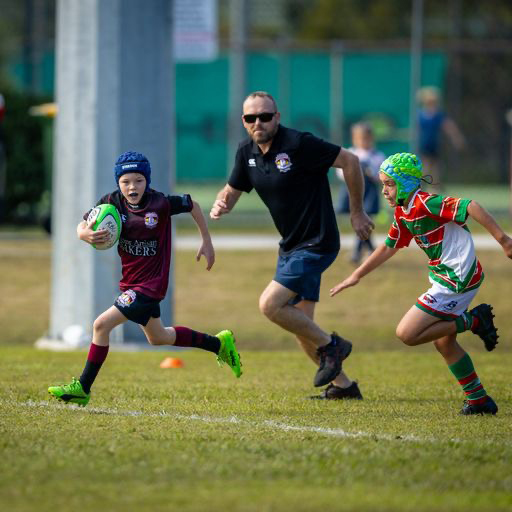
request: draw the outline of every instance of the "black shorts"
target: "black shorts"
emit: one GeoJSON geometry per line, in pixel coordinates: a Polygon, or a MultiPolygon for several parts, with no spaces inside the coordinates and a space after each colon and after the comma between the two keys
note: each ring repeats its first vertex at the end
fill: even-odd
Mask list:
{"type": "Polygon", "coordinates": [[[160,318],[160,300],[149,297],[139,292],[130,289],[121,293],[115,300],[114,305],[127,319],[141,325],[146,326],[150,318],[160,318]]]}

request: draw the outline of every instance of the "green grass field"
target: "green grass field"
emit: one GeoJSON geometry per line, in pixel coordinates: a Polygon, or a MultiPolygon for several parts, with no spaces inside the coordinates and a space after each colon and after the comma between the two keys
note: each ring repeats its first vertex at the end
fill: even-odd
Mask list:
{"type": "Polygon", "coordinates": [[[11,511],[105,510],[116,511],[196,511],[201,510],[268,511],[379,510],[408,511],[510,510],[512,506],[511,396],[509,382],[510,355],[476,353],[475,360],[482,376],[502,407],[497,417],[461,417],[456,414],[461,402],[460,392],[435,354],[358,351],[346,365],[360,379],[365,401],[328,403],[308,400],[314,368],[298,352],[244,352],[245,375],[237,381],[226,368],[219,369],[211,353],[184,353],[185,369],[160,370],[161,353],[111,353],[87,409],[68,407],[49,401],[44,391],[47,384],[77,373],[83,364],[83,353],[38,353],[31,349],[1,348],[3,394],[0,404],[1,451],[0,476],[0,501],[11,511]]]}
{"type": "Polygon", "coordinates": [[[311,386],[315,368],[297,348],[291,336],[269,323],[258,313],[257,298],[274,271],[275,252],[218,251],[216,266],[207,274],[203,262],[196,264],[193,251],[176,252],[176,323],[211,332],[230,326],[237,335],[245,373],[238,381],[227,368],[219,368],[210,352],[190,351],[175,353],[185,361],[184,369],[159,369],[159,364],[166,354],[159,351],[133,353],[111,352],[93,389],[92,399],[86,409],[62,406],[48,397],[46,387],[81,374],[86,352],[55,353],[33,350],[33,342],[47,329],[51,247],[48,241],[38,238],[0,241],[0,268],[4,277],[1,314],[0,372],[3,389],[0,399],[0,506],[8,511],[214,511],[221,510],[244,511],[499,511],[512,510],[512,394],[510,384],[512,316],[510,312],[511,262],[499,251],[479,252],[487,277],[477,299],[494,304],[501,342],[494,353],[486,353],[477,337],[465,333],[460,340],[470,352],[483,383],[501,408],[496,417],[462,417],[457,414],[464,397],[433,347],[405,348],[394,339],[395,324],[428,284],[424,259],[420,251],[404,251],[354,288],[331,300],[326,290],[351,270],[344,251],[325,275],[317,322],[354,340],[355,350],[344,366],[348,374],[359,381],[365,400],[354,402],[328,402],[307,400],[317,390],[311,386]]]}

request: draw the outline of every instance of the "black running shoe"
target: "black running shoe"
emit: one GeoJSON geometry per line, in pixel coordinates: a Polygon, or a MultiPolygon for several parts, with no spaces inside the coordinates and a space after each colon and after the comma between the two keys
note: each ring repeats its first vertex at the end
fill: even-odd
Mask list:
{"type": "Polygon", "coordinates": [[[479,322],[478,327],[473,332],[479,336],[483,341],[487,350],[492,351],[498,343],[498,338],[497,329],[494,325],[493,321],[494,315],[492,312],[492,306],[485,304],[480,304],[471,310],[469,314],[478,318],[479,322]]]}
{"type": "Polygon", "coordinates": [[[326,345],[322,346],[317,349],[317,353],[320,359],[319,367],[314,379],[314,386],[318,387],[326,385],[336,378],[340,373],[342,366],[342,361],[348,357],[352,350],[352,343],[342,338],[335,333],[331,334],[331,342],[326,345]]]}
{"type": "Polygon", "coordinates": [[[331,383],[324,389],[320,395],[315,395],[310,397],[311,399],[330,400],[338,400],[349,399],[362,400],[363,398],[358,386],[357,382],[354,381],[350,386],[346,388],[342,388],[335,385],[331,383]]]}
{"type": "Polygon", "coordinates": [[[487,396],[487,400],[482,404],[470,404],[466,401],[464,401],[464,405],[460,412],[461,415],[473,415],[478,414],[482,415],[487,414],[495,415],[498,411],[498,407],[494,401],[490,396],[487,396]]]}

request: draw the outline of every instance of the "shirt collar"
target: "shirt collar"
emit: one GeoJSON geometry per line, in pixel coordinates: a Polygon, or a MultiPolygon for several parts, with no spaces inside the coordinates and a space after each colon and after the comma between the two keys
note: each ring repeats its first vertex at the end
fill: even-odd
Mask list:
{"type": "Polygon", "coordinates": [[[402,208],[404,212],[404,213],[409,214],[414,204],[415,200],[421,190],[420,188],[416,190],[416,191],[410,200],[408,205],[403,207],[402,208]]]}

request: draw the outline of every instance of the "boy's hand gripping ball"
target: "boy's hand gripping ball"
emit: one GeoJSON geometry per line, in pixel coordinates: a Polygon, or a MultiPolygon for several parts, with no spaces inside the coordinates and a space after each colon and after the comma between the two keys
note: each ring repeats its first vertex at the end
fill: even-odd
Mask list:
{"type": "Polygon", "coordinates": [[[87,225],[94,220],[94,223],[92,227],[93,231],[104,230],[108,231],[108,240],[100,244],[97,243],[92,245],[95,249],[102,250],[108,249],[114,246],[119,239],[121,231],[121,220],[119,212],[113,204],[101,204],[92,209],[87,218],[87,225]]]}

